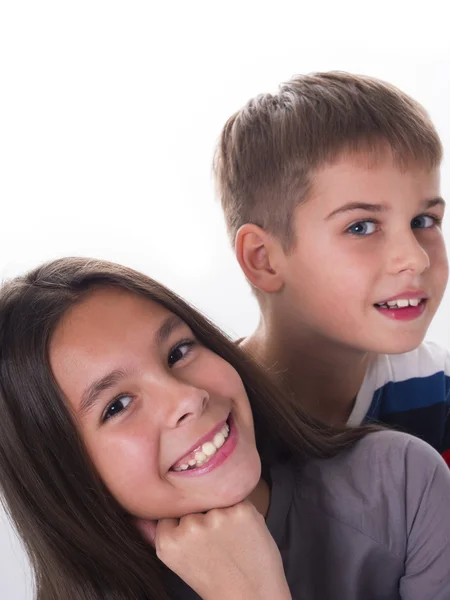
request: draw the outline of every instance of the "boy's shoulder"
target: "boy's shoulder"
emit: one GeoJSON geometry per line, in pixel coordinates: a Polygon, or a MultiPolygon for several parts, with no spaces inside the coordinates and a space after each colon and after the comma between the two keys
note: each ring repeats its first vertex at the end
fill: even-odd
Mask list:
{"type": "Polygon", "coordinates": [[[397,355],[379,355],[374,358],[368,369],[348,423],[354,425],[364,422],[377,421],[413,434],[425,440],[437,449],[442,451],[442,444],[446,434],[450,404],[450,352],[432,342],[425,342],[413,351],[397,355]]]}
{"type": "MultiPolygon", "coordinates": [[[[406,404],[410,407],[415,401],[421,403],[419,391],[426,390],[428,399],[436,398],[437,393],[441,399],[443,394],[448,397],[450,389],[450,351],[433,342],[426,341],[412,351],[396,355],[379,354],[374,357],[369,365],[362,385],[358,394],[352,414],[349,420],[350,425],[360,424],[366,416],[370,417],[370,410],[375,408],[373,400],[378,398],[378,406],[382,398],[387,396],[401,398],[405,396],[410,397],[406,404]]],[[[405,406],[402,400],[400,410],[404,410],[405,406]]]]}
{"type": "Polygon", "coordinates": [[[450,377],[450,351],[431,341],[425,341],[418,348],[406,353],[395,355],[380,355],[376,358],[378,377],[382,376],[381,385],[391,382],[401,382],[413,379],[427,378],[441,372],[450,377]]]}
{"type": "Polygon", "coordinates": [[[367,372],[367,382],[369,386],[375,385],[374,390],[380,396],[384,398],[384,410],[388,412],[401,412],[407,409],[418,408],[432,405],[438,402],[448,401],[450,384],[450,352],[446,349],[433,342],[425,342],[411,352],[395,355],[379,355],[376,359],[372,369],[367,372]]]}

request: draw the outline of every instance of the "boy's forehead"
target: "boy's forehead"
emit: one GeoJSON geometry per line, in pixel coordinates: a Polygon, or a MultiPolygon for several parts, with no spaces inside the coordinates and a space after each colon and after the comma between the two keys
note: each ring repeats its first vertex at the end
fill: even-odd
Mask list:
{"type": "Polygon", "coordinates": [[[386,169],[391,169],[403,173],[429,173],[440,170],[440,165],[432,164],[428,156],[424,154],[422,157],[415,158],[397,154],[386,142],[372,145],[365,145],[355,148],[343,148],[331,156],[315,169],[315,173],[327,172],[338,169],[345,169],[371,172],[386,169]]]}
{"type": "Polygon", "coordinates": [[[369,196],[380,194],[387,200],[397,194],[408,194],[419,199],[427,200],[440,194],[440,166],[432,168],[417,161],[399,165],[394,159],[391,152],[380,153],[377,158],[363,153],[350,153],[346,152],[316,169],[311,176],[310,200],[329,197],[338,200],[340,195],[345,197],[358,195],[369,196]]]}

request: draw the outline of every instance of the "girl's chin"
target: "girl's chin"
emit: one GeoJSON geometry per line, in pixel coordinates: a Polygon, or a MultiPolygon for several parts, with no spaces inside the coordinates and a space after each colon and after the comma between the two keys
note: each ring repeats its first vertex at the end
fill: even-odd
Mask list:
{"type": "Polygon", "coordinates": [[[197,509],[191,512],[206,512],[210,510],[230,507],[250,498],[251,499],[257,490],[259,482],[261,481],[261,472],[260,465],[258,465],[259,468],[252,473],[247,472],[240,482],[233,481],[233,484],[225,485],[222,490],[218,490],[208,498],[207,496],[203,497],[201,504],[197,505],[197,509]]]}
{"type": "MultiPolygon", "coordinates": [[[[226,468],[224,463],[221,469],[217,469],[213,480],[206,482],[201,478],[191,478],[187,480],[189,484],[183,491],[183,499],[173,499],[171,503],[169,499],[158,510],[152,511],[153,516],[143,513],[147,511],[138,511],[142,514],[137,518],[146,519],[180,518],[188,514],[208,512],[210,510],[229,507],[239,503],[252,496],[261,480],[261,462],[258,453],[255,448],[242,452],[237,452],[226,468]]],[[[135,509],[134,514],[138,513],[135,509]]]]}
{"type": "Polygon", "coordinates": [[[205,493],[202,498],[191,502],[185,502],[183,506],[175,507],[171,512],[159,513],[158,517],[151,516],[139,517],[146,519],[181,518],[189,514],[201,513],[205,513],[211,510],[225,508],[235,505],[247,499],[252,499],[260,481],[261,481],[259,472],[250,477],[239,486],[235,482],[233,486],[228,485],[222,490],[209,494],[205,493]]]}

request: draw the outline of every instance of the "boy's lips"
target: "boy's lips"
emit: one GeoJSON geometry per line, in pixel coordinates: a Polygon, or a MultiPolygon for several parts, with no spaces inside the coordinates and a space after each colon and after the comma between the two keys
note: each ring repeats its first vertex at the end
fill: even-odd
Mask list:
{"type": "Polygon", "coordinates": [[[422,290],[407,290],[405,291],[375,303],[375,305],[379,305],[386,304],[390,302],[395,302],[398,300],[410,299],[414,299],[427,300],[429,296],[422,290]]]}
{"type": "Polygon", "coordinates": [[[402,292],[374,304],[374,308],[382,315],[396,321],[411,321],[416,319],[424,313],[428,299],[428,295],[422,290],[407,290],[402,292]]]}

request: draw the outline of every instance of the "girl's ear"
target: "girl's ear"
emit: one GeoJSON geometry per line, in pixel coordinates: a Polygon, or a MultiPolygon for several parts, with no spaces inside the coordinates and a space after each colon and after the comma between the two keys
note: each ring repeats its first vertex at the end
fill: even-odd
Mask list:
{"type": "Polygon", "coordinates": [[[283,285],[282,271],[279,267],[282,256],[282,252],[280,244],[269,234],[257,225],[251,224],[245,224],[238,231],[236,235],[235,246],[236,256],[241,268],[249,282],[256,288],[267,293],[274,293],[279,291],[283,285]]]}

